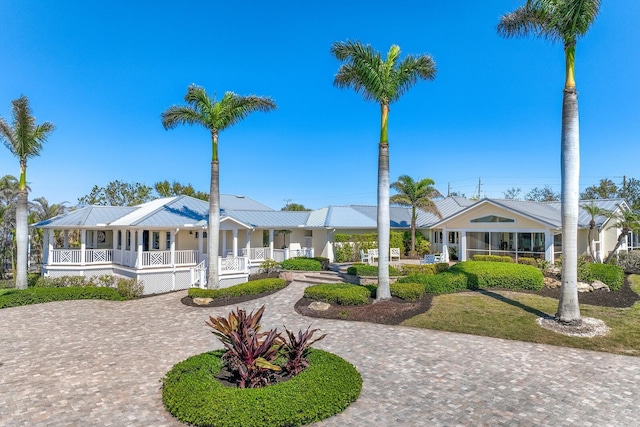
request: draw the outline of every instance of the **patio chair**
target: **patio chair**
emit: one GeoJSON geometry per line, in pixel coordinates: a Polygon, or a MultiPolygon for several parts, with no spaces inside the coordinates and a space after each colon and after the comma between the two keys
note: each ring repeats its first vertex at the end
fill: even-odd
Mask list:
{"type": "Polygon", "coordinates": [[[421,261],[420,259],[420,264],[435,264],[436,256],[433,254],[425,254],[424,258],[421,261]]]}
{"type": "Polygon", "coordinates": [[[369,262],[371,263],[375,262],[375,260],[379,258],[379,252],[377,248],[375,249],[369,249],[368,252],[369,262]]]}
{"type": "Polygon", "coordinates": [[[364,263],[370,264],[370,262],[369,253],[365,254],[364,250],[360,250],[360,252],[361,262],[364,263]]]}
{"type": "Polygon", "coordinates": [[[390,261],[393,261],[394,259],[394,258],[398,260],[396,261],[400,261],[400,248],[390,248],[390,261]]]}

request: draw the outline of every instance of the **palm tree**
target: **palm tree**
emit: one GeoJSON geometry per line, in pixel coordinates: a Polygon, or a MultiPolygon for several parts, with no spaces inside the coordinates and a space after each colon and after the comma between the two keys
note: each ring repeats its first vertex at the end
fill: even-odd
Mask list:
{"type": "Polygon", "coordinates": [[[19,158],[20,172],[16,206],[16,227],[17,261],[15,276],[17,289],[27,289],[28,226],[28,192],[26,176],[27,160],[32,157],[39,156],[43,144],[55,127],[51,122],[44,122],[37,126],[26,96],[21,97],[12,101],[12,110],[13,122],[11,127],[0,116],[0,138],[5,144],[15,157],[19,158]]]}
{"type": "Polygon", "coordinates": [[[434,214],[441,218],[442,216],[432,199],[438,197],[442,196],[438,190],[433,187],[435,183],[431,178],[426,178],[415,182],[409,175],[401,175],[397,181],[391,184],[391,187],[399,193],[390,197],[390,203],[404,206],[408,206],[412,208],[411,219],[411,247],[410,256],[415,258],[415,237],[416,231],[417,209],[434,214]]]}
{"type": "Polygon", "coordinates": [[[419,80],[434,80],[436,73],[436,64],[429,55],[408,56],[400,62],[400,46],[392,45],[385,60],[371,46],[356,42],[334,42],[331,48],[332,55],[343,62],[334,78],[334,86],[341,88],[351,88],[357,93],[361,93],[365,100],[379,103],[381,110],[381,125],[378,160],[377,224],[379,253],[377,299],[391,299],[389,283],[389,249],[390,227],[389,204],[389,147],[387,122],[391,103],[396,101],[419,80]]]}
{"type": "Polygon", "coordinates": [[[172,106],[160,115],[165,129],[171,129],[181,124],[200,125],[208,129],[211,135],[212,147],[211,175],[209,201],[208,242],[208,286],[216,288],[219,286],[218,257],[220,205],[219,179],[218,133],[237,123],[254,111],[270,111],[276,108],[275,102],[268,97],[250,96],[241,96],[227,91],[219,102],[209,97],[204,88],[190,85],[184,98],[188,106],[172,106]]]}
{"type": "Polygon", "coordinates": [[[588,249],[590,257],[596,262],[600,262],[598,254],[596,254],[593,245],[593,231],[595,228],[596,224],[595,220],[596,216],[607,216],[609,213],[609,211],[598,206],[592,201],[588,204],[583,205],[580,207],[590,215],[589,227],[588,236],[588,249]]]}
{"type": "Polygon", "coordinates": [[[640,214],[631,210],[620,209],[620,212],[609,213],[608,216],[616,222],[607,228],[615,228],[621,230],[620,235],[618,237],[616,245],[613,250],[609,253],[604,262],[606,264],[615,256],[618,249],[627,238],[630,231],[636,232],[636,233],[640,231],[640,214]]]}
{"type": "Polygon", "coordinates": [[[506,37],[526,36],[531,34],[563,43],[566,63],[562,113],[561,152],[561,183],[562,249],[563,253],[561,294],[556,318],[559,322],[570,324],[581,324],[577,290],[577,227],[579,208],[579,128],[577,94],[574,75],[576,43],[581,36],[585,35],[597,17],[601,0],[527,0],[525,5],[501,17],[497,32],[506,37]]]}

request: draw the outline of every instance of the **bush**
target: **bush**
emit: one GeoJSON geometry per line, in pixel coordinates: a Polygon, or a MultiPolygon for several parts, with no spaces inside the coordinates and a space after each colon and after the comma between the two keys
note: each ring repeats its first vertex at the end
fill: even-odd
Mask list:
{"type": "Polygon", "coordinates": [[[422,298],[425,293],[423,284],[413,283],[391,283],[390,286],[390,291],[392,296],[405,300],[413,301],[422,298]]]}
{"type": "Polygon", "coordinates": [[[133,278],[129,278],[113,275],[102,275],[100,276],[71,276],[49,277],[41,277],[33,283],[33,288],[62,288],[69,287],[73,288],[92,287],[102,287],[114,289],[125,299],[131,299],[138,298],[144,294],[144,283],[133,278]]]}
{"type": "Polygon", "coordinates": [[[316,259],[308,258],[296,257],[298,258],[292,258],[281,262],[281,268],[284,270],[311,271],[322,271],[322,263],[316,259]]]}
{"type": "MultiPolygon", "coordinates": [[[[378,266],[371,265],[358,263],[351,266],[347,269],[347,274],[366,277],[378,277],[378,266]]],[[[389,266],[389,276],[400,276],[400,271],[396,268],[389,266]]]]}
{"type": "Polygon", "coordinates": [[[336,303],[340,305],[364,305],[368,304],[371,290],[365,287],[357,285],[337,283],[339,284],[325,284],[313,285],[306,288],[304,292],[304,297],[329,303],[336,303]]]}
{"type": "Polygon", "coordinates": [[[616,265],[620,266],[627,273],[632,273],[636,274],[640,273],[640,250],[634,250],[627,253],[621,253],[617,256],[616,261],[616,265]]]}
{"type": "Polygon", "coordinates": [[[322,270],[326,271],[329,270],[329,266],[330,262],[329,258],[323,257],[313,257],[312,259],[319,261],[321,264],[321,266],[322,270]]]}
{"type": "Polygon", "coordinates": [[[515,261],[510,256],[488,255],[481,255],[477,254],[479,255],[473,255],[473,261],[495,262],[513,263],[515,261]]]}
{"type": "Polygon", "coordinates": [[[517,263],[518,261],[518,264],[528,265],[536,267],[538,267],[538,262],[535,258],[527,257],[519,257],[517,263]]]}
{"type": "Polygon", "coordinates": [[[0,308],[4,308],[56,301],[90,299],[119,300],[123,300],[123,298],[115,289],[104,287],[81,287],[49,288],[36,287],[23,290],[10,290],[0,296],[0,308]]]}
{"type": "Polygon", "coordinates": [[[218,373],[222,367],[221,357],[223,350],[196,355],[177,364],[169,371],[163,381],[162,399],[166,409],[183,423],[198,426],[233,427],[237,426],[250,427],[289,426],[303,425],[324,419],[341,412],[361,395],[362,377],[351,364],[333,354],[312,348],[309,353],[309,366],[303,372],[287,381],[269,387],[254,389],[241,389],[224,386],[215,379],[213,374],[218,373]]]}
{"type": "Polygon", "coordinates": [[[272,259],[266,259],[259,265],[260,271],[268,274],[272,272],[274,272],[280,267],[280,263],[272,259]]]}
{"type": "Polygon", "coordinates": [[[229,297],[235,297],[247,295],[254,295],[277,290],[286,287],[287,283],[284,279],[274,278],[262,279],[251,281],[226,288],[216,289],[210,289],[190,288],[188,291],[188,296],[195,298],[213,298],[213,299],[229,297]]]}
{"type": "Polygon", "coordinates": [[[142,296],[144,292],[144,285],[143,281],[137,280],[134,278],[118,278],[116,281],[115,288],[120,295],[125,299],[129,300],[138,298],[142,296]]]}
{"type": "Polygon", "coordinates": [[[579,269],[578,280],[585,282],[591,282],[598,280],[606,284],[613,291],[619,290],[622,286],[624,282],[624,270],[618,265],[590,263],[585,265],[579,269]]]}
{"type": "Polygon", "coordinates": [[[448,263],[444,262],[440,262],[442,263],[436,263],[435,265],[436,273],[440,273],[443,272],[448,271],[450,267],[448,263]]]}
{"type": "Polygon", "coordinates": [[[422,264],[418,265],[414,264],[406,264],[401,266],[401,274],[407,276],[419,274],[427,275],[431,275],[436,274],[436,264],[422,264]]]}
{"type": "Polygon", "coordinates": [[[418,274],[402,278],[397,282],[402,283],[417,283],[422,285],[424,292],[436,294],[457,292],[458,291],[467,289],[468,281],[467,276],[461,273],[453,273],[448,271],[436,275],[422,274],[418,274]]]}
{"type": "Polygon", "coordinates": [[[449,272],[456,273],[461,273],[467,276],[468,280],[468,286],[470,289],[481,288],[496,288],[516,290],[540,290],[544,285],[544,279],[542,273],[537,268],[526,265],[512,263],[508,263],[479,261],[467,261],[456,264],[449,269],[449,272]]]}

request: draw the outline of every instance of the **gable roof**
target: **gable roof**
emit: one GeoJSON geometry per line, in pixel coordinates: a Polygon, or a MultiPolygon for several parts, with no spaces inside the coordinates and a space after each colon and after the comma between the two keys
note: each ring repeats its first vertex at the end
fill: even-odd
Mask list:
{"type": "Polygon", "coordinates": [[[110,223],[123,216],[136,210],[136,207],[93,206],[89,205],[52,218],[41,221],[32,226],[42,228],[56,228],[60,229],[71,228],[82,228],[102,226],[110,223]]]}

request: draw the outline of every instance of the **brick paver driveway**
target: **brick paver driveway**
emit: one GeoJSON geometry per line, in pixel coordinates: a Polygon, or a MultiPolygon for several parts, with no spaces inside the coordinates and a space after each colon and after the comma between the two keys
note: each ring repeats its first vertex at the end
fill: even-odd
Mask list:
{"type": "MultiPolygon", "coordinates": [[[[286,289],[263,299],[241,304],[248,310],[267,304],[264,321],[266,327],[306,327],[310,323],[330,334],[317,346],[338,354],[353,363],[364,376],[362,396],[342,414],[316,424],[322,426],[442,426],[461,425],[636,426],[640,421],[640,359],[616,355],[451,333],[359,323],[304,318],[293,311],[293,304],[302,294],[304,284],[294,283],[286,289]]],[[[178,422],[165,412],[161,402],[160,379],[173,364],[191,355],[220,347],[203,322],[210,315],[227,314],[229,307],[206,309],[183,306],[179,301],[185,291],[127,302],[89,301],[66,301],[0,310],[0,426],[180,426],[178,422]]]]}

